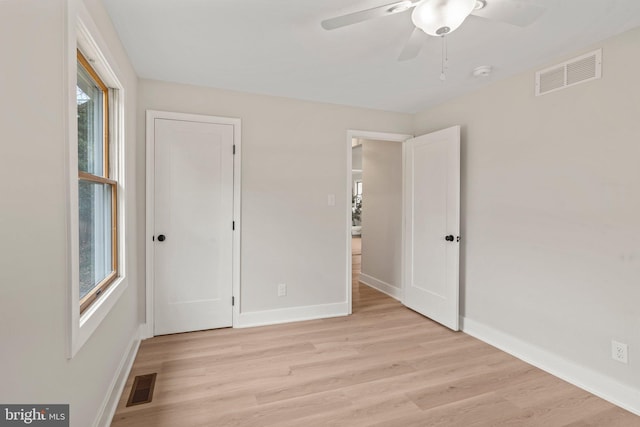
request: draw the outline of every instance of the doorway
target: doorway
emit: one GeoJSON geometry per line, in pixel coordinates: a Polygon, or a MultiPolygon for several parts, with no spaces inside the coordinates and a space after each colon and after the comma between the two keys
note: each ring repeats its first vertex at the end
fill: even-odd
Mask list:
{"type": "MultiPolygon", "coordinates": [[[[373,231],[377,232],[377,243],[389,243],[389,248],[383,248],[380,252],[383,256],[373,260],[372,265],[389,264],[397,273],[389,283],[379,280],[366,274],[368,253],[366,237],[362,243],[362,271],[360,281],[401,301],[405,306],[454,330],[458,330],[459,308],[459,265],[460,171],[460,125],[414,138],[408,135],[393,135],[374,132],[348,131],[348,173],[349,197],[352,198],[352,139],[377,140],[386,144],[390,141],[402,142],[402,158],[400,164],[401,191],[387,187],[401,198],[399,219],[387,214],[386,221],[371,224],[373,231]],[[389,233],[380,233],[379,227],[394,230],[389,233]],[[398,240],[401,244],[393,246],[394,240],[398,240]]],[[[351,231],[347,237],[348,274],[347,278],[348,306],[352,309],[353,278],[351,260],[352,253],[351,231]]],[[[364,194],[362,235],[369,234],[367,222],[367,190],[364,194]]],[[[363,161],[363,187],[367,188],[367,164],[363,161]]],[[[386,178],[393,179],[390,168],[381,178],[384,187],[386,178]]],[[[348,231],[352,225],[352,206],[349,202],[348,231]]],[[[366,159],[366,146],[362,156],[366,159]]]]}
{"type": "Polygon", "coordinates": [[[354,173],[353,218],[352,235],[359,236],[362,249],[361,273],[358,277],[359,282],[384,293],[396,299],[401,299],[402,247],[402,191],[403,171],[402,145],[396,141],[390,141],[367,139],[354,140],[353,157],[354,173]],[[360,166],[360,171],[356,170],[356,166],[360,166]]]}
{"type": "MultiPolygon", "coordinates": [[[[353,283],[360,277],[353,274],[352,248],[352,241],[354,232],[362,234],[367,232],[363,229],[354,229],[353,225],[354,221],[353,215],[354,199],[354,180],[353,151],[354,141],[362,140],[385,141],[396,143],[400,146],[406,140],[412,137],[412,135],[367,131],[351,130],[347,132],[347,174],[346,178],[347,192],[348,197],[347,201],[345,238],[347,250],[346,253],[347,257],[346,262],[347,267],[346,276],[346,295],[350,314],[352,313],[353,283]]],[[[362,215],[366,217],[366,183],[362,181],[362,215]]],[[[356,175],[358,178],[362,175],[356,175]]]]}

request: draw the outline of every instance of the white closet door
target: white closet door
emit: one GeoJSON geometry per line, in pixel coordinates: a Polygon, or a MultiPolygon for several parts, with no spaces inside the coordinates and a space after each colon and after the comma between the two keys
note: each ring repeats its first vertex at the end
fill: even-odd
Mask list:
{"type": "Polygon", "coordinates": [[[232,325],[233,174],[233,125],[156,118],[154,124],[155,141],[154,238],[154,335],[227,327],[232,325]]]}

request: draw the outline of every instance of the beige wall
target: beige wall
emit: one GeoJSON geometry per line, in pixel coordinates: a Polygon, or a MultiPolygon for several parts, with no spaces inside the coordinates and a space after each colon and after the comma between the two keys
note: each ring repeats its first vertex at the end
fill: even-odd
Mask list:
{"type": "Polygon", "coordinates": [[[640,224],[640,87],[638,83],[640,32],[638,28],[599,45],[603,47],[603,78],[540,97],[534,97],[534,70],[416,115],[415,130],[419,134],[458,124],[462,125],[462,244],[461,248],[462,314],[468,319],[518,339],[638,390],[640,382],[640,367],[637,353],[640,349],[640,224]],[[611,359],[611,338],[630,344],[630,363],[626,366],[611,359]]]}
{"type": "Polygon", "coordinates": [[[369,284],[388,292],[393,290],[385,289],[387,285],[398,289],[398,296],[401,284],[402,218],[402,143],[393,141],[386,141],[364,140],[363,145],[363,174],[362,253],[362,280],[369,284]]]}
{"type": "MultiPolygon", "coordinates": [[[[346,138],[348,128],[400,133],[411,131],[414,117],[407,114],[391,113],[207,88],[145,80],[141,80],[139,86],[139,117],[138,144],[144,144],[144,111],[150,109],[242,118],[242,221],[241,244],[241,313],[256,312],[347,302],[345,288],[347,273],[345,240],[348,191],[347,177],[346,138]],[[287,283],[287,297],[277,297],[277,283],[287,283]],[[327,194],[336,194],[336,206],[327,206],[327,194]]],[[[278,321],[287,320],[287,312],[277,313],[272,317],[278,321]]]]}
{"type": "Polygon", "coordinates": [[[61,0],[5,0],[0,3],[0,51],[3,57],[0,72],[0,201],[0,338],[2,342],[0,353],[0,403],[67,403],[71,405],[71,425],[75,427],[92,426],[108,394],[119,364],[138,326],[136,292],[139,284],[138,267],[142,261],[136,256],[135,153],[135,99],[137,79],[110,25],[110,21],[99,2],[88,2],[89,9],[116,61],[127,96],[126,107],[127,166],[126,175],[132,185],[126,189],[127,209],[127,273],[129,286],[115,307],[73,359],[66,359],[68,322],[67,317],[67,292],[70,280],[67,225],[68,205],[66,110],[71,89],[61,83],[66,81],[67,55],[75,56],[75,46],[67,43],[67,17],[69,13],[69,27],[75,32],[74,2],[61,0]]]}

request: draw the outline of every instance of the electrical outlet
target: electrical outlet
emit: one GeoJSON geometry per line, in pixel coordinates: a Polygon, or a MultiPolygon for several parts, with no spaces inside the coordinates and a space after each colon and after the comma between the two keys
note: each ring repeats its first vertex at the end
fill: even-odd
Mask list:
{"type": "Polygon", "coordinates": [[[277,292],[279,297],[283,297],[286,296],[287,292],[287,289],[286,284],[280,283],[282,284],[278,284],[277,292]]]}
{"type": "Polygon", "coordinates": [[[612,340],[612,358],[617,361],[627,364],[628,362],[628,344],[622,343],[612,340]]]}

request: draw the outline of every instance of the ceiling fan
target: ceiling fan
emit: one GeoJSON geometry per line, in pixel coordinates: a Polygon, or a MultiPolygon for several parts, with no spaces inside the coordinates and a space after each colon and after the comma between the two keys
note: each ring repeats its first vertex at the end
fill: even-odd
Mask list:
{"type": "Polygon", "coordinates": [[[403,0],[381,6],[359,11],[328,19],[321,22],[322,27],[327,30],[332,30],[380,17],[404,12],[413,9],[412,20],[415,27],[411,36],[401,52],[398,60],[403,61],[416,57],[420,51],[423,43],[422,31],[431,36],[442,37],[454,31],[471,15],[481,18],[503,22],[522,27],[528,26],[539,18],[546,11],[544,7],[520,0],[403,0]]]}

